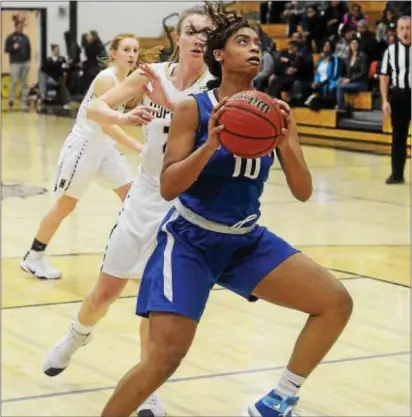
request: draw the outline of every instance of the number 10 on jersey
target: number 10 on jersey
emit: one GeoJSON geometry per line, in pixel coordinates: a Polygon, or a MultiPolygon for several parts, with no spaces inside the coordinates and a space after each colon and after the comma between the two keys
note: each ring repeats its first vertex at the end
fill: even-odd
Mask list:
{"type": "Polygon", "coordinates": [[[234,156],[235,160],[235,166],[234,170],[233,177],[239,177],[243,176],[251,179],[255,179],[259,176],[261,169],[261,158],[252,159],[248,159],[242,158],[238,156],[234,156]]]}

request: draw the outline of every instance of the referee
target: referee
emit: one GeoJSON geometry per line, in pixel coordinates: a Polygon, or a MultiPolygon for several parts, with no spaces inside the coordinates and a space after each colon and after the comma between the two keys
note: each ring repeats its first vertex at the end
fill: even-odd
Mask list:
{"type": "Polygon", "coordinates": [[[386,181],[387,184],[397,184],[404,183],[404,171],[407,153],[407,141],[409,126],[411,119],[411,74],[410,69],[411,51],[410,47],[411,41],[411,18],[408,16],[402,16],[397,23],[397,41],[386,49],[382,62],[380,73],[380,87],[382,99],[382,109],[385,116],[391,115],[392,132],[392,139],[391,160],[392,170],[391,174],[386,181]]]}

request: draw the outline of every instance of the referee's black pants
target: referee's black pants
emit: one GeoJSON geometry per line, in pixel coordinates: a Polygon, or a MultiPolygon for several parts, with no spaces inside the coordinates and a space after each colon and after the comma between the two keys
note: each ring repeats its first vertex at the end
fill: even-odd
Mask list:
{"type": "Polygon", "coordinates": [[[392,88],[390,95],[392,131],[392,148],[391,152],[392,174],[393,180],[400,180],[404,178],[404,171],[407,154],[407,142],[409,126],[411,119],[411,89],[406,89],[392,88]]]}

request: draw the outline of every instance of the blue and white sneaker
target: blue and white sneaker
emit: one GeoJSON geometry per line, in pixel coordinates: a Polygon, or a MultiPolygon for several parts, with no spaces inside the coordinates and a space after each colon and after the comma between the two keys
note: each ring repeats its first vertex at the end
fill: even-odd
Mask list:
{"type": "Polygon", "coordinates": [[[271,391],[264,397],[257,402],[252,406],[248,407],[248,413],[250,417],[295,417],[299,415],[296,408],[299,398],[297,397],[289,397],[285,399],[278,395],[275,391],[271,391]]]}

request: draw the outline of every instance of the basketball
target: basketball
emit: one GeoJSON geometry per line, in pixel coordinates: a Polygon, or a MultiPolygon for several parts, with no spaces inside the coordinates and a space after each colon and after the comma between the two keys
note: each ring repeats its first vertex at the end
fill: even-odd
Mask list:
{"type": "Polygon", "coordinates": [[[257,158],[265,155],[271,152],[275,147],[285,125],[285,121],[278,104],[271,97],[264,93],[252,90],[238,93],[229,98],[227,102],[224,106],[224,110],[219,118],[218,123],[224,125],[224,129],[219,133],[219,139],[223,147],[235,155],[246,158],[257,158]]]}

